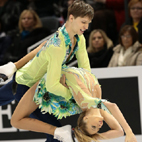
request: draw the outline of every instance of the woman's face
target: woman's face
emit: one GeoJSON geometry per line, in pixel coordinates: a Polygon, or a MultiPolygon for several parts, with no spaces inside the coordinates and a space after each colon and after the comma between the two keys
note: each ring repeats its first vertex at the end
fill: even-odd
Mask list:
{"type": "Polygon", "coordinates": [[[131,45],[132,47],[133,41],[132,37],[129,32],[126,32],[121,36],[122,44],[123,45],[125,49],[129,48],[131,45]]]}
{"type": "Polygon", "coordinates": [[[99,32],[98,32],[94,33],[94,35],[92,37],[92,46],[95,50],[97,52],[105,48],[104,47],[105,42],[103,37],[101,33],[99,32]]]}
{"type": "Polygon", "coordinates": [[[88,117],[83,120],[86,122],[87,132],[91,135],[96,134],[100,129],[103,125],[103,117],[100,115],[89,115],[84,117],[88,117]]]}
{"type": "Polygon", "coordinates": [[[32,29],[35,24],[34,18],[32,13],[29,12],[25,14],[22,16],[22,25],[25,30],[30,30],[28,31],[32,30],[32,29]]]}
{"type": "Polygon", "coordinates": [[[74,34],[75,36],[75,34],[80,35],[81,35],[85,32],[84,31],[88,29],[89,25],[90,22],[91,24],[91,20],[88,18],[90,17],[86,17],[88,16],[82,18],[82,17],[73,18],[75,17],[73,15],[69,15],[72,16],[70,18],[72,31],[74,34]]]}
{"type": "Polygon", "coordinates": [[[142,16],[142,3],[141,2],[137,2],[137,3],[131,6],[130,9],[130,14],[133,19],[140,19],[142,16]]]}

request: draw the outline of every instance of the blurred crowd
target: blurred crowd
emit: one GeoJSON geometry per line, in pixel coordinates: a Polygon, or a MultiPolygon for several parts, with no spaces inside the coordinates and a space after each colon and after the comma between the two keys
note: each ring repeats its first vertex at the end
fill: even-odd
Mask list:
{"type": "MultiPolygon", "coordinates": [[[[142,65],[142,4],[142,0],[84,0],[85,2],[90,4],[94,9],[95,14],[93,19],[87,31],[85,31],[84,35],[86,39],[86,45],[91,67],[92,68],[112,67],[123,66],[131,66],[142,65]]],[[[14,62],[18,60],[22,57],[27,54],[27,49],[32,45],[55,32],[61,26],[66,22],[67,18],[67,12],[68,6],[75,0],[0,0],[0,65],[6,64],[10,61],[14,62]]]]}

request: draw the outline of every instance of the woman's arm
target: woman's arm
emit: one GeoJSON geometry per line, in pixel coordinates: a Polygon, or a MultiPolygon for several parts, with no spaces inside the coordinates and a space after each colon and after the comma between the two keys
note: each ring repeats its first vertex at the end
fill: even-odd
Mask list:
{"type": "Polygon", "coordinates": [[[132,130],[127,122],[124,117],[117,105],[115,103],[105,102],[104,103],[104,104],[109,110],[112,114],[116,120],[117,120],[124,130],[126,134],[126,137],[125,142],[137,142],[137,141],[134,134],[133,134],[132,130]]]}
{"type": "Polygon", "coordinates": [[[101,135],[102,136],[97,138],[99,139],[110,139],[119,137],[124,135],[123,129],[122,128],[118,122],[113,116],[113,115],[110,114],[103,110],[99,110],[101,111],[101,115],[103,116],[104,120],[110,128],[112,130],[108,130],[107,132],[100,133],[101,135]]]}
{"type": "Polygon", "coordinates": [[[34,58],[34,57],[43,46],[47,41],[45,41],[42,43],[35,49],[28,54],[26,55],[22,58],[16,62],[14,63],[17,69],[20,69],[22,67],[33,58],[34,58]]]}
{"type": "Polygon", "coordinates": [[[26,55],[18,61],[14,63],[12,62],[10,62],[4,65],[0,66],[0,74],[3,74],[7,76],[7,78],[11,78],[16,71],[18,69],[19,69],[24,66],[27,62],[33,58],[34,58],[34,57],[37,53],[47,41],[45,41],[41,44],[35,49],[28,54],[26,55]]]}

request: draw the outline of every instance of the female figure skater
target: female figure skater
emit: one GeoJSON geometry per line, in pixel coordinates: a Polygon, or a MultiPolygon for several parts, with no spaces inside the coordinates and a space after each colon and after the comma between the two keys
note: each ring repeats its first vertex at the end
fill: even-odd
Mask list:
{"type": "MultiPolygon", "coordinates": [[[[42,44],[40,46],[37,50],[39,51],[39,52],[35,57],[35,52],[31,52],[34,54],[27,55],[26,62],[24,57],[19,65],[18,63],[10,63],[1,67],[0,68],[0,73],[6,74],[9,78],[17,69],[21,68],[22,69],[18,70],[12,81],[0,88],[0,106],[8,103],[15,99],[19,101],[25,92],[39,80],[43,77],[43,75],[47,72],[46,86],[48,91],[57,95],[65,97],[68,101],[71,97],[71,94],[69,90],[60,83],[61,70],[69,60],[71,60],[75,53],[78,60],[79,66],[88,70],[90,70],[89,60],[86,49],[85,39],[83,35],[84,31],[88,29],[88,26],[92,19],[94,14],[94,10],[90,5],[85,3],[82,1],[74,1],[68,9],[68,19],[66,23],[57,31],[49,41],[42,44]],[[16,79],[17,87],[15,95],[13,95],[12,90],[12,84],[16,79]],[[23,68],[21,67],[28,62],[23,68]],[[43,47],[40,51],[38,49],[40,48],[43,47]],[[34,57],[32,61],[31,59],[34,57]],[[27,61],[31,60],[30,62],[27,61]]],[[[46,122],[54,125],[59,126],[59,122],[55,118],[51,117],[47,112],[46,115],[40,115],[39,109],[34,113],[38,119],[46,121],[46,122]]]]}
{"type": "MultiPolygon", "coordinates": [[[[73,68],[67,67],[62,69],[62,73],[63,75],[60,81],[65,87],[68,87],[73,97],[68,101],[64,98],[60,96],[57,96],[51,93],[48,93],[46,89],[46,75],[41,79],[39,83],[38,82],[29,89],[20,101],[14,112],[11,120],[11,124],[15,127],[20,129],[24,129],[33,131],[47,133],[55,136],[53,137],[64,142],[73,142],[71,135],[71,127],[68,125],[64,127],[58,128],[54,126],[38,120],[37,119],[29,118],[29,116],[33,111],[39,107],[43,113],[49,112],[53,114],[60,119],[63,117],[69,116],[74,114],[81,113],[79,117],[77,126],[74,131],[76,138],[79,142],[87,142],[92,140],[96,141],[100,139],[109,139],[119,137],[123,135],[123,128],[127,136],[126,137],[125,142],[137,142],[135,137],[130,127],[123,116],[116,104],[109,102],[105,100],[101,99],[101,89],[97,79],[91,72],[81,68],[73,68]],[[103,124],[103,119],[107,123],[111,130],[100,134],[98,132],[100,128],[101,128],[103,124]],[[76,103],[73,100],[75,99],[76,103]]],[[[66,94],[69,95],[71,94],[66,94]]]]}

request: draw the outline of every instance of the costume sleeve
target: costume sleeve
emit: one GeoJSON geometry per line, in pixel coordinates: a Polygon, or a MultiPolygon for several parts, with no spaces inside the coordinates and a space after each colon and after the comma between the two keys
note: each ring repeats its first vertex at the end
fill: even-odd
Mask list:
{"type": "Polygon", "coordinates": [[[47,55],[49,59],[48,67],[47,68],[47,72],[46,87],[47,91],[48,91],[58,96],[62,96],[63,97],[67,100],[69,100],[71,98],[71,94],[69,90],[60,83],[60,79],[61,75],[62,64],[64,57],[65,51],[60,47],[56,47],[52,46],[52,48],[51,46],[49,50],[48,48],[48,53],[47,55]]]}
{"type": "Polygon", "coordinates": [[[77,52],[76,53],[76,57],[78,62],[78,66],[79,68],[83,68],[87,70],[91,71],[90,66],[90,64],[87,52],[86,48],[86,44],[84,36],[82,36],[84,35],[80,36],[80,40],[78,44],[79,48],[77,52]]]}

